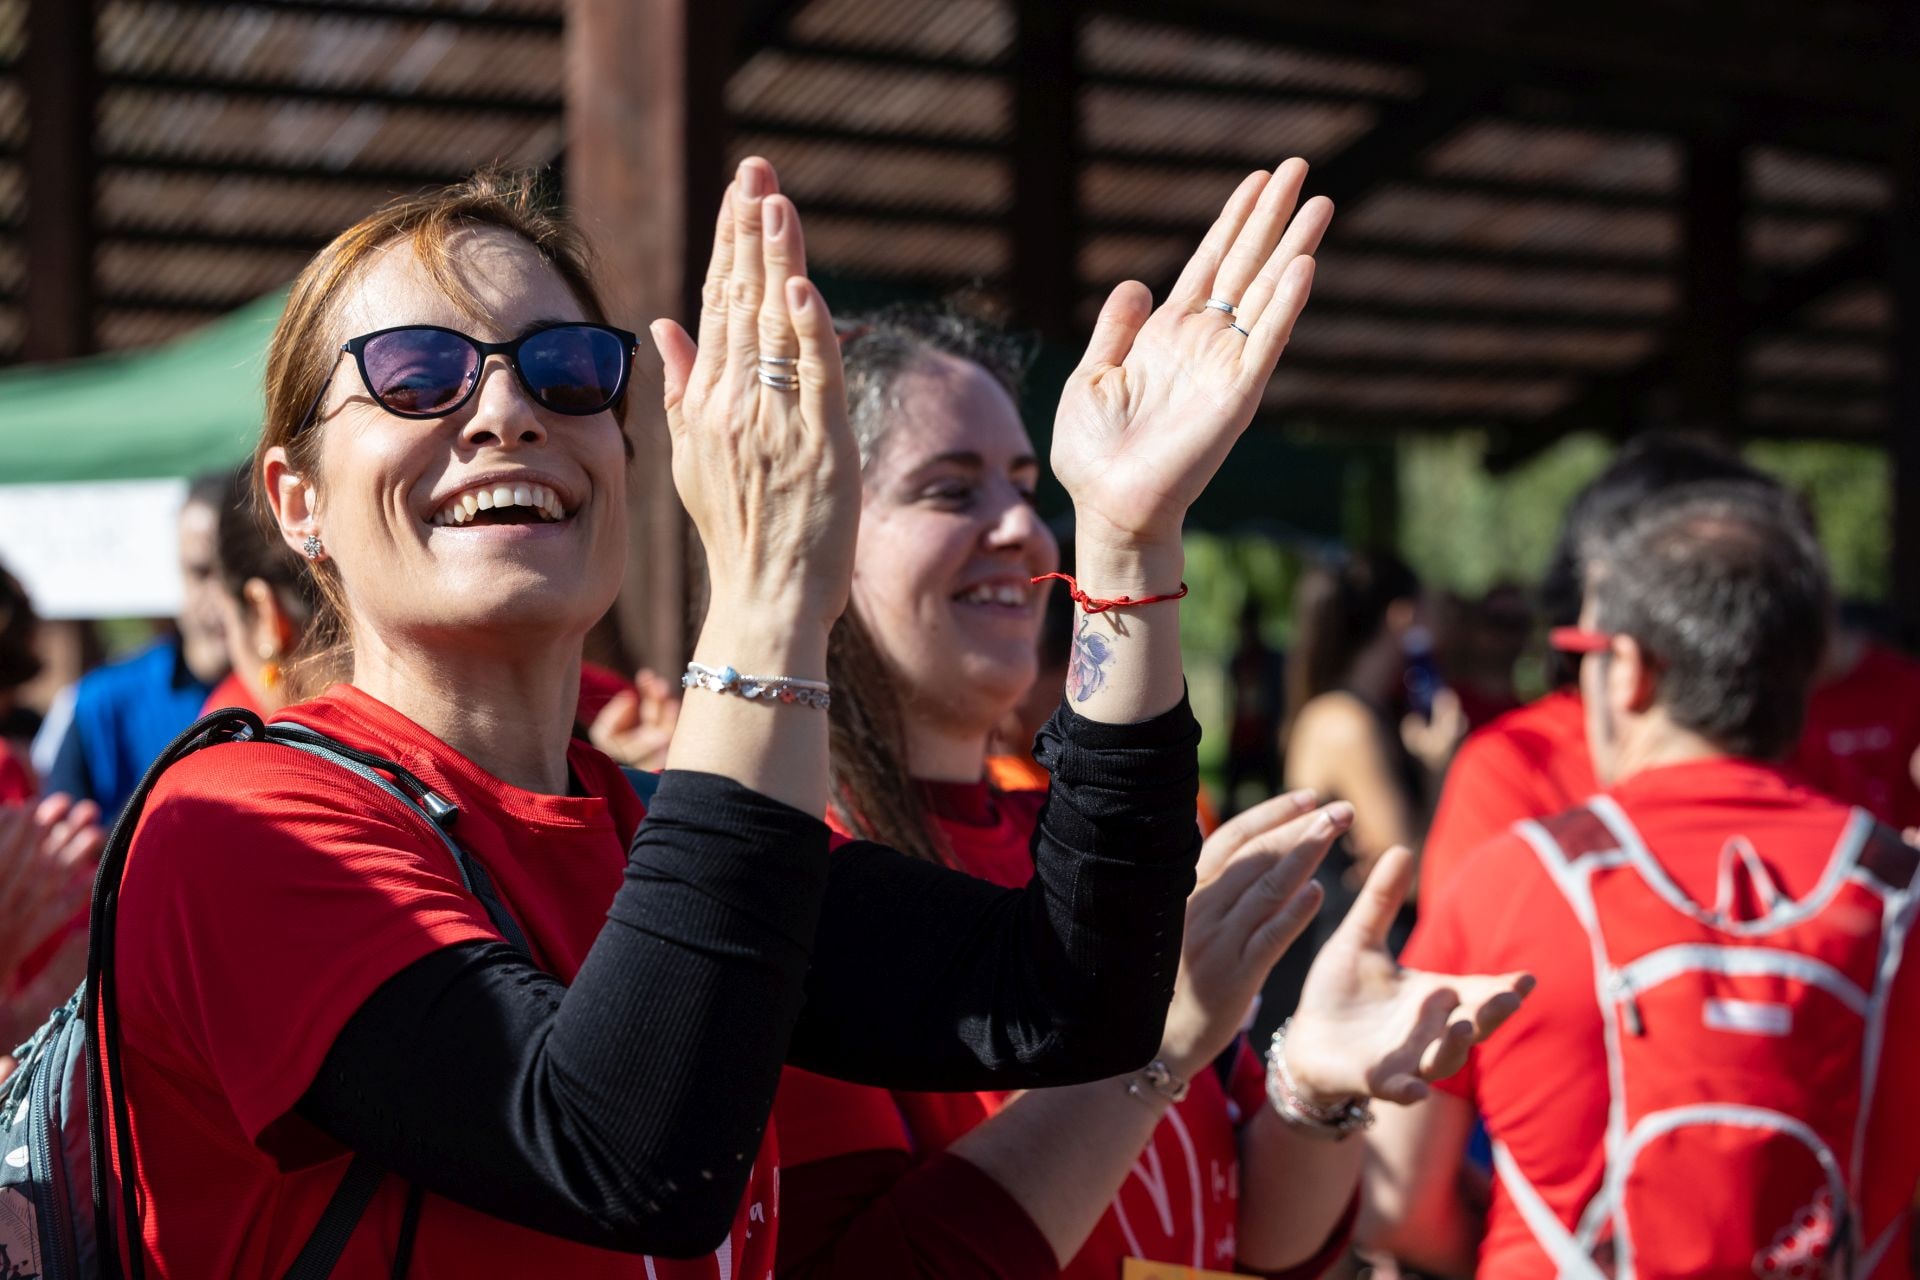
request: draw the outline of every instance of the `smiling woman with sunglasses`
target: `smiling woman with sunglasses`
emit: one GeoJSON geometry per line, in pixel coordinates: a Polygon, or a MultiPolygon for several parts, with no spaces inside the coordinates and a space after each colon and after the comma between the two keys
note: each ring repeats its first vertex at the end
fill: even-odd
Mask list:
{"type": "MultiPolygon", "coordinates": [[[[310,698],[280,716],[404,768],[458,811],[446,825],[504,904],[498,925],[422,815],[337,768],[287,747],[234,743],[194,753],[159,780],[136,835],[121,896],[117,985],[140,1209],[129,1235],[149,1271],[176,1276],[326,1274],[308,1248],[350,1164],[385,1170],[332,1273],[351,1276],[519,1274],[671,1280],[769,1274],[778,1214],[777,1142],[767,1120],[782,1062],[891,1088],[1013,1088],[1107,1077],[1142,1065],[1159,1042],[1198,845],[1192,817],[1198,731],[1184,699],[1174,603],[1091,620],[1112,656],[1100,688],[1059,712],[1043,735],[1054,799],[1036,824],[1033,885],[1001,889],[860,841],[828,854],[826,633],[847,604],[860,494],[837,349],[824,303],[807,280],[798,216],[764,161],[746,161],[723,202],[697,337],[657,322],[676,484],[706,551],[712,592],[667,770],[645,809],[611,761],[571,737],[583,637],[616,596],[627,546],[625,407],[635,336],[610,327],[573,238],[522,189],[488,178],[393,204],[335,239],[296,280],[270,350],[257,475],[283,538],[308,559],[322,603],[291,678],[310,698]]],[[[1115,292],[1087,358],[1088,414],[1061,432],[1083,464],[1059,469],[1078,507],[1081,582],[1107,597],[1175,595],[1181,520],[1246,420],[1196,426],[1161,411],[1162,389],[1123,361],[1149,310],[1137,284],[1115,292]]],[[[1192,335],[1243,390],[1265,381],[1287,335],[1279,322],[1230,328],[1225,315],[1192,335]]],[[[1302,302],[1309,261],[1264,285],[1302,302]]]]}

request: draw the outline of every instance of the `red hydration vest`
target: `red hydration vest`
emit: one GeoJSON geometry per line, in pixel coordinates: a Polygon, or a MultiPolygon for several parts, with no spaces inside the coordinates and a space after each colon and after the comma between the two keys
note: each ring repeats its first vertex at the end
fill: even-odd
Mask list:
{"type": "Polygon", "coordinates": [[[1784,896],[1745,837],[1731,837],[1722,850],[1714,905],[1697,905],[1670,878],[1616,802],[1603,795],[1560,817],[1517,825],[1589,937],[1604,1032],[1610,1096],[1603,1183],[1571,1231],[1553,1214],[1502,1144],[1494,1147],[1495,1168],[1524,1220],[1561,1276],[1813,1277],[1874,1275],[1900,1222],[1861,1220],[1862,1170],[1891,990],[1920,898],[1912,889],[1919,854],[1856,808],[1815,887],[1799,902],[1784,896]]]}

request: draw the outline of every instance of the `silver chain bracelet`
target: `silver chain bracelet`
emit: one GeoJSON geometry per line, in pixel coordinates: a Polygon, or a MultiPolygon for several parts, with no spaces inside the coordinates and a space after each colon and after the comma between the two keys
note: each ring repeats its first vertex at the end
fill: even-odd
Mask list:
{"type": "Polygon", "coordinates": [[[1187,1097],[1190,1086],[1188,1081],[1174,1074],[1163,1060],[1155,1059],[1128,1078],[1125,1087],[1129,1096],[1145,1099],[1151,1094],[1165,1099],[1171,1103],[1177,1104],[1187,1097]]]}
{"type": "Polygon", "coordinates": [[[1350,1100],[1336,1107],[1322,1107],[1307,1101],[1299,1092],[1286,1063],[1286,1039],[1291,1023],[1291,1018],[1274,1033],[1266,1055],[1266,1091],[1269,1102],[1283,1121],[1304,1134],[1338,1142],[1373,1125],[1374,1117],[1368,1100],[1350,1100]]]}
{"type": "Polygon", "coordinates": [[[719,694],[730,694],[761,702],[804,705],[825,711],[831,706],[831,688],[826,682],[787,677],[768,677],[743,675],[730,666],[715,668],[690,661],[681,681],[683,689],[701,688],[719,694]]]}

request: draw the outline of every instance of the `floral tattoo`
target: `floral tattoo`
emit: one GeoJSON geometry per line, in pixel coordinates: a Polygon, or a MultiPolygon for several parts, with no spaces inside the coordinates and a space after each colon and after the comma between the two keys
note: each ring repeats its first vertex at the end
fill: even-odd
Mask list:
{"type": "Polygon", "coordinates": [[[1115,647],[1107,637],[1093,631],[1091,618],[1083,616],[1075,635],[1066,685],[1067,693],[1073,701],[1084,703],[1104,686],[1107,676],[1106,667],[1115,655],[1115,647]]]}

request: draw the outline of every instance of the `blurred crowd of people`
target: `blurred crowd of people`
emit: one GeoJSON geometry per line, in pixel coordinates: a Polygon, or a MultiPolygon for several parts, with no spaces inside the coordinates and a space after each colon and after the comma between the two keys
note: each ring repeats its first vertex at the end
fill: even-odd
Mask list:
{"type": "Polygon", "coordinates": [[[1869,1274],[1905,1252],[1920,1146],[1908,1100],[1875,1087],[1920,1069],[1920,991],[1903,969],[1917,860],[1897,832],[1920,826],[1920,664],[1840,620],[1807,510],[1774,479],[1711,442],[1637,438],[1572,503],[1542,583],[1447,597],[1384,547],[1322,558],[1299,578],[1286,654],[1268,649],[1257,607],[1241,617],[1223,791],[1201,790],[1178,666],[1179,518],[1245,423],[1293,316],[1327,210],[1299,199],[1304,165],[1250,181],[1163,308],[1117,292],[1063,410],[1052,462],[1075,499],[1074,545],[1064,548],[1033,506],[1042,463],[1020,418],[1021,344],[946,307],[895,307],[829,331],[770,168],[749,161],[729,193],[701,339],[663,327],[678,481],[713,561],[714,609],[686,677],[582,663],[582,639],[609,603],[618,501],[588,496],[624,465],[616,419],[635,336],[603,325],[589,278],[549,216],[484,180],[380,214],[321,255],[281,325],[261,457],[194,481],[178,518],[183,609],[153,640],[30,709],[16,692],[37,674],[31,601],[0,572],[0,983],[9,1045],[25,1038],[85,973],[93,867],[152,762],[199,716],[227,707],[332,735],[454,814],[439,824],[486,868],[478,888],[393,807],[312,762],[246,763],[213,747],[176,766],[145,805],[125,886],[126,1037],[145,1217],[127,1235],[166,1274],[282,1274],[362,1154],[399,1174],[347,1241],[342,1274],[441,1273],[564,1247],[555,1275],[1078,1276],[1328,1275],[1359,1264],[1443,1274],[1653,1274],[1869,1274]],[[1223,410],[1134,405],[1098,378],[1189,347],[1223,410]],[[1516,669],[1544,646],[1549,689],[1524,701],[1516,669]],[[431,490],[418,539],[405,502],[431,490]]]}

